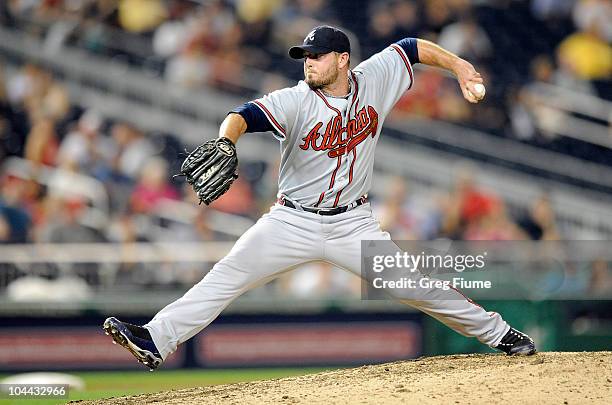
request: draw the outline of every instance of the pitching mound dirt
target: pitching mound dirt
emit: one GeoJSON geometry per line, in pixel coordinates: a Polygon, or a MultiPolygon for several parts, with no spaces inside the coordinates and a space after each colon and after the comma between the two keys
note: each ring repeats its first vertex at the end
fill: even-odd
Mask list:
{"type": "Polygon", "coordinates": [[[608,403],[612,397],[612,352],[595,352],[567,353],[549,352],[527,357],[511,357],[491,354],[442,356],[334,371],[298,377],[188,389],[136,396],[86,402],[92,404],[260,404],[266,403],[289,404],[456,404],[601,404],[608,403]]]}

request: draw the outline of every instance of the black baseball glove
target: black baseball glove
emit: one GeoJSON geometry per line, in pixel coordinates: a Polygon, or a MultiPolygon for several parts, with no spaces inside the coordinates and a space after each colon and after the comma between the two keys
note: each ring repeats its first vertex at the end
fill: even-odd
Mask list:
{"type": "Polygon", "coordinates": [[[237,170],[238,162],[236,150],[234,143],[227,138],[222,137],[210,140],[199,146],[195,150],[188,154],[181,167],[181,172],[175,176],[185,176],[187,181],[191,185],[198,196],[201,204],[202,202],[208,205],[225,193],[230,187],[234,180],[238,177],[237,170]]]}

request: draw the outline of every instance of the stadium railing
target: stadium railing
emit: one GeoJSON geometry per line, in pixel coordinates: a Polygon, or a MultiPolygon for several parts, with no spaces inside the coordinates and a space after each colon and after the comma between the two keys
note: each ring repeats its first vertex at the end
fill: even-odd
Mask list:
{"type": "Polygon", "coordinates": [[[610,149],[609,153],[612,154],[612,138],[610,134],[610,125],[612,118],[612,103],[592,95],[578,93],[561,87],[539,82],[527,86],[527,91],[532,101],[537,107],[534,113],[538,127],[543,131],[580,140],[605,147],[610,149]],[[538,112],[542,109],[554,110],[556,119],[546,119],[551,116],[549,111],[538,112]]]}
{"type": "Polygon", "coordinates": [[[612,190],[612,167],[580,159],[564,154],[513,141],[508,139],[490,136],[480,131],[469,129],[455,124],[422,118],[412,118],[387,122],[386,127],[408,136],[418,143],[430,143],[434,145],[443,145],[451,149],[457,149],[469,154],[481,155],[484,160],[493,160],[523,168],[523,171],[541,174],[546,177],[555,177],[576,184],[597,189],[612,190]]]}

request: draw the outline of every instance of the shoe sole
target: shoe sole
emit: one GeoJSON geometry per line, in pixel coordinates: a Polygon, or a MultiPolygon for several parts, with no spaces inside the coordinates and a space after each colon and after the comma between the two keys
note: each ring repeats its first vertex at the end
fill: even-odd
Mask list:
{"type": "Polygon", "coordinates": [[[115,318],[106,318],[103,327],[105,334],[111,336],[114,344],[118,344],[130,351],[135,358],[150,369],[150,371],[153,371],[163,362],[154,355],[154,354],[147,350],[142,349],[131,342],[122,330],[125,327],[115,318]]]}
{"type": "Polygon", "coordinates": [[[512,351],[507,355],[527,356],[535,354],[537,351],[534,345],[529,345],[524,347],[520,348],[516,351],[512,351]]]}

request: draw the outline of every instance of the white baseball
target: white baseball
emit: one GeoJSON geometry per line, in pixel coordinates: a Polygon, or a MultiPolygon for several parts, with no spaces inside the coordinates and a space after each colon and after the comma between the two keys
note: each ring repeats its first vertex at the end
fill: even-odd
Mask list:
{"type": "Polygon", "coordinates": [[[475,89],[476,94],[473,94],[474,97],[479,100],[483,99],[485,95],[486,90],[484,85],[480,83],[476,83],[474,86],[474,91],[475,89]]]}

